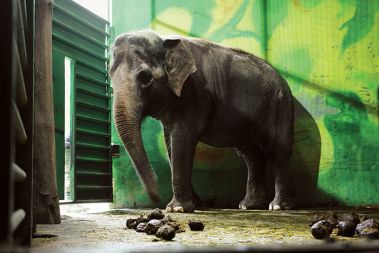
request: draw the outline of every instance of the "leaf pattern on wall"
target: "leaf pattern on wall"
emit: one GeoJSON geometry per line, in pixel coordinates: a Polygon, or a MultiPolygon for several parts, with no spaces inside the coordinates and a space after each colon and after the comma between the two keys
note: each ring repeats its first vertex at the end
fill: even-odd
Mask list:
{"type": "Polygon", "coordinates": [[[183,9],[189,12],[193,17],[197,17],[201,16],[203,18],[194,18],[188,35],[193,36],[200,37],[208,31],[210,27],[212,20],[212,11],[216,5],[214,0],[198,1],[185,1],[181,0],[175,1],[159,1],[155,0],[154,2],[156,7],[155,15],[167,9],[167,8],[176,7],[183,9]]]}
{"type": "Polygon", "coordinates": [[[216,31],[209,35],[209,39],[219,42],[226,39],[240,37],[252,37],[258,39],[256,40],[261,40],[261,36],[258,34],[254,32],[247,30],[241,30],[237,29],[237,26],[245,14],[249,3],[251,1],[247,0],[244,0],[240,7],[239,8],[228,22],[223,26],[219,27],[216,31]]]}
{"type": "Polygon", "coordinates": [[[368,0],[366,1],[356,0],[356,8],[354,16],[348,21],[341,25],[340,30],[347,29],[347,31],[343,39],[341,47],[341,54],[343,54],[347,48],[357,42],[363,38],[368,34],[375,24],[374,20],[376,11],[378,11],[379,7],[379,2],[375,0],[368,0]]]}
{"type": "Polygon", "coordinates": [[[274,1],[270,0],[272,1],[268,1],[268,5],[267,7],[269,10],[271,14],[269,15],[267,27],[267,32],[268,38],[270,38],[279,24],[283,22],[287,16],[288,15],[289,1],[282,1],[278,2],[274,1]]]}

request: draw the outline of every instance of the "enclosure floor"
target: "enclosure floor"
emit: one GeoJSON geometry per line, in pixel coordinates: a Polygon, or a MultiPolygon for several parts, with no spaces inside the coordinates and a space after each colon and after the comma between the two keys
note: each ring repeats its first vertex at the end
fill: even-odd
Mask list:
{"type": "MultiPolygon", "coordinates": [[[[178,233],[172,241],[155,241],[156,237],[125,228],[125,220],[141,214],[147,215],[152,210],[129,209],[125,210],[113,210],[105,212],[95,213],[77,211],[69,211],[62,214],[62,223],[57,225],[37,225],[37,234],[52,234],[58,237],[44,238],[35,238],[32,242],[32,247],[38,249],[87,248],[111,248],[137,250],[158,249],[162,250],[187,247],[236,247],[277,245],[298,245],[321,244],[326,242],[313,239],[309,229],[309,221],[316,212],[321,212],[327,210],[308,210],[280,211],[276,212],[268,211],[217,210],[199,211],[189,214],[169,214],[174,219],[180,223],[185,232],[178,233]],[[187,223],[189,219],[204,221],[205,229],[201,232],[190,231],[187,223]]],[[[359,214],[365,214],[373,218],[379,219],[378,209],[374,210],[334,210],[337,214],[355,211],[359,214]]],[[[364,239],[357,238],[347,238],[336,236],[335,231],[332,237],[338,241],[353,241],[358,243],[364,239]]]]}

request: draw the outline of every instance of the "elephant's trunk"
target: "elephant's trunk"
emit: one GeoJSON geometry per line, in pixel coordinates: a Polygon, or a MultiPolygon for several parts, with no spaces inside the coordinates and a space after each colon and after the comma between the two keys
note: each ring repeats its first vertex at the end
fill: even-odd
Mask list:
{"type": "Polygon", "coordinates": [[[115,125],[119,135],[132,160],[135,167],[149,195],[150,199],[154,202],[159,202],[159,197],[156,178],[148,159],[143,144],[141,133],[142,112],[142,108],[138,106],[139,102],[133,102],[130,96],[126,99],[117,97],[116,94],[114,102],[114,113],[115,125]]]}

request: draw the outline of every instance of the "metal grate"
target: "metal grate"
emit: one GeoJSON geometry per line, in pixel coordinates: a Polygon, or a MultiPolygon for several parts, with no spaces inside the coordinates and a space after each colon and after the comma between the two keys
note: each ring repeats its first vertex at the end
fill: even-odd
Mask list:
{"type": "Polygon", "coordinates": [[[5,129],[1,129],[2,136],[6,139],[7,152],[2,152],[1,157],[2,164],[1,169],[1,182],[0,189],[5,201],[1,207],[7,212],[2,212],[1,219],[0,242],[4,242],[9,245],[22,245],[27,246],[31,244],[32,224],[32,172],[33,150],[32,146],[33,130],[33,89],[34,85],[33,66],[34,2],[22,0],[12,1],[7,0],[1,4],[1,17],[6,19],[0,21],[1,32],[4,43],[1,58],[2,65],[7,67],[2,69],[1,79],[5,85],[1,95],[1,105],[5,118],[5,129]]]}

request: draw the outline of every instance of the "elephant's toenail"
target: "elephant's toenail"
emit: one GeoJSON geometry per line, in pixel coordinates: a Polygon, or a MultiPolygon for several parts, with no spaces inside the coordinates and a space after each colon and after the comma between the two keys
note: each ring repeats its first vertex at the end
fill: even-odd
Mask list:
{"type": "Polygon", "coordinates": [[[173,211],[175,212],[179,212],[183,213],[184,211],[183,207],[174,207],[173,211]]]}
{"type": "Polygon", "coordinates": [[[280,210],[282,208],[278,205],[274,205],[273,210],[280,210]]]}

